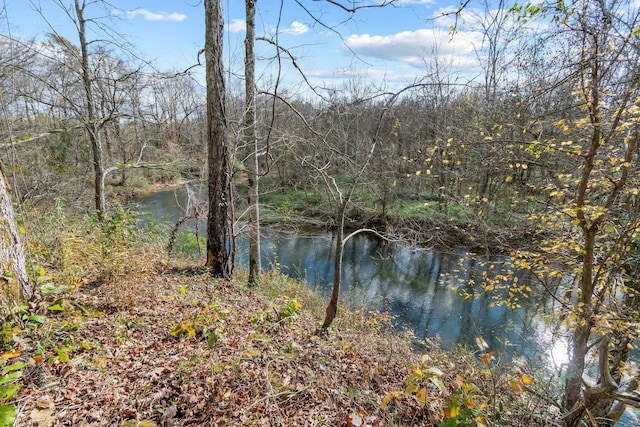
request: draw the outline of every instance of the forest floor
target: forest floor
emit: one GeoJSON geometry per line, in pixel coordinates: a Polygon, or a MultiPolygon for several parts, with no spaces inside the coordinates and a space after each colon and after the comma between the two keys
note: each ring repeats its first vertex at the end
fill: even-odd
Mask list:
{"type": "MultiPolygon", "coordinates": [[[[247,425],[272,426],[359,426],[436,425],[446,421],[445,414],[472,422],[482,422],[487,403],[499,393],[501,418],[517,420],[523,410],[531,415],[531,404],[522,404],[504,380],[496,387],[496,370],[484,369],[477,356],[460,350],[453,355],[440,351],[436,343],[423,343],[424,355],[417,351],[412,335],[393,331],[388,313],[362,309],[341,309],[333,327],[325,334],[316,333],[322,317],[323,301],[302,285],[277,273],[266,273],[260,287],[249,289],[241,283],[214,280],[203,270],[168,261],[157,247],[146,245],[130,250],[126,272],[108,280],[88,282],[73,291],[50,295],[31,307],[20,330],[14,329],[14,348],[2,357],[26,363],[20,380],[22,387],[14,401],[19,416],[15,425],[47,427],[54,426],[224,426],[247,425]],[[27,318],[44,314],[46,321],[28,323],[27,318]]],[[[511,425],[530,425],[516,422],[511,425]]]]}

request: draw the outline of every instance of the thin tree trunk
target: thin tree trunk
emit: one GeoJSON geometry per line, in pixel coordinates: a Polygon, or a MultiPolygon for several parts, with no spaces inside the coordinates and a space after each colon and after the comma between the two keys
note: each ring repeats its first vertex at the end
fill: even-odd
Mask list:
{"type": "Polygon", "coordinates": [[[245,51],[245,104],[244,131],[245,141],[250,151],[246,163],[246,169],[248,176],[248,193],[250,228],[249,235],[249,271],[248,286],[254,286],[259,280],[261,267],[260,252],[260,227],[259,204],[259,174],[258,151],[258,141],[256,135],[255,81],[255,56],[254,51],[255,29],[255,10],[256,0],[246,0],[246,28],[245,51]]]}
{"type": "MultiPolygon", "coordinates": [[[[592,301],[594,289],[593,272],[595,253],[595,239],[598,229],[598,225],[588,220],[583,209],[587,205],[588,185],[592,175],[595,159],[602,142],[601,117],[599,90],[600,76],[597,60],[588,64],[590,72],[590,117],[592,130],[590,145],[581,168],[581,177],[578,185],[576,199],[576,215],[584,240],[584,245],[580,279],[579,280],[579,303],[576,311],[579,315],[578,324],[574,329],[571,355],[568,367],[565,396],[565,408],[568,412],[578,403],[582,394],[582,378],[584,371],[589,338],[593,326],[592,301]]],[[[594,57],[600,52],[596,42],[593,47],[594,57]]],[[[568,427],[571,423],[564,423],[568,427]]]]}
{"type": "MultiPolygon", "coordinates": [[[[34,296],[34,289],[28,280],[23,250],[13,208],[6,185],[1,166],[0,168],[0,283],[2,283],[2,298],[1,305],[4,310],[8,309],[10,304],[14,304],[24,298],[30,298],[34,296]]],[[[2,313],[7,316],[10,313],[2,313]]]]}
{"type": "MultiPolygon", "coordinates": [[[[338,225],[336,235],[336,249],[334,265],[334,272],[333,285],[331,297],[326,309],[326,315],[323,323],[321,327],[324,332],[331,325],[337,313],[339,293],[341,283],[342,261],[342,257],[345,241],[343,238],[344,233],[345,213],[358,184],[371,161],[375,153],[379,134],[383,120],[390,107],[400,94],[413,86],[408,86],[403,89],[392,96],[381,113],[375,130],[372,136],[371,145],[363,163],[350,185],[345,195],[341,194],[337,185],[336,190],[339,196],[339,202],[336,221],[338,225]]],[[[347,239],[355,234],[351,233],[347,239]]]]}
{"type": "Polygon", "coordinates": [[[208,191],[209,207],[207,223],[207,254],[206,265],[213,276],[223,278],[230,278],[228,242],[230,232],[227,214],[229,204],[228,188],[227,151],[225,105],[225,85],[222,61],[223,45],[223,32],[224,22],[220,0],[205,0],[205,47],[206,69],[207,115],[208,179],[208,191]]]}
{"type": "Polygon", "coordinates": [[[80,5],[80,0],[75,0],[75,8],[78,21],[78,31],[81,53],[82,80],[87,104],[87,118],[85,126],[88,133],[91,144],[93,156],[94,174],[94,195],[96,214],[101,221],[104,217],[106,201],[105,202],[104,185],[105,179],[103,159],[103,150],[98,127],[91,81],[89,60],[85,26],[84,9],[86,5],[84,1],[80,5]]]}
{"type": "Polygon", "coordinates": [[[344,246],[343,238],[344,232],[344,222],[345,212],[348,201],[346,198],[339,207],[338,212],[338,226],[336,232],[336,248],[334,262],[334,272],[332,293],[328,305],[327,305],[325,318],[321,328],[325,330],[331,325],[337,314],[338,302],[341,282],[342,262],[342,257],[344,246]]]}

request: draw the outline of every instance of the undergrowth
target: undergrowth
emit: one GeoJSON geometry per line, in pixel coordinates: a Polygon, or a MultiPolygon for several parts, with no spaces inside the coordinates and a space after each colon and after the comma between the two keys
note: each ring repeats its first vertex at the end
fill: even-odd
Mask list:
{"type": "Polygon", "coordinates": [[[444,426],[553,425],[536,399],[526,392],[537,384],[525,366],[503,368],[489,348],[442,351],[436,342],[422,342],[419,351],[412,333],[393,331],[391,314],[366,307],[342,307],[328,334],[316,335],[326,302],[308,287],[276,271],[264,271],[258,287],[246,289],[247,271],[237,271],[231,282],[214,280],[191,260],[167,259],[158,236],[145,235],[129,212],[118,208],[104,225],[88,217],[69,217],[61,209],[26,226],[32,278],[41,288],[41,299],[18,309],[13,319],[4,319],[0,385],[12,388],[0,398],[0,405],[8,405],[22,426],[35,425],[34,419],[48,419],[43,425],[77,425],[81,422],[96,426],[161,425],[364,425],[379,426],[439,425],[444,426]]]}

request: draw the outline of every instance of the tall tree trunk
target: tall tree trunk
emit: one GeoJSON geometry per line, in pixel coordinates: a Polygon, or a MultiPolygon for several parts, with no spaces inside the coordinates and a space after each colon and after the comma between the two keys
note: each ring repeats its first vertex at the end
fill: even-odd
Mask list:
{"type": "MultiPolygon", "coordinates": [[[[14,304],[24,298],[31,298],[34,294],[34,289],[28,280],[23,250],[15,217],[14,212],[6,185],[3,172],[0,165],[0,283],[2,283],[2,288],[0,305],[5,310],[9,309],[13,303],[14,304]]],[[[7,315],[10,313],[1,313],[7,315]]]]}
{"type": "Polygon", "coordinates": [[[248,177],[248,193],[250,228],[249,235],[249,272],[248,285],[252,286],[258,283],[261,268],[260,251],[260,227],[259,204],[259,178],[258,141],[256,135],[255,79],[255,56],[254,51],[255,29],[255,12],[256,0],[246,0],[245,74],[245,97],[244,136],[249,152],[245,166],[248,177]]]}
{"type": "Polygon", "coordinates": [[[337,219],[338,223],[336,234],[336,248],[334,262],[334,272],[332,293],[328,304],[326,310],[325,318],[321,328],[325,330],[331,325],[337,314],[338,302],[341,283],[342,261],[342,257],[344,246],[343,235],[344,237],[344,225],[345,213],[349,198],[346,198],[339,206],[337,219]]]}
{"type": "Polygon", "coordinates": [[[85,125],[91,144],[93,157],[94,173],[94,195],[96,214],[101,221],[104,217],[105,209],[105,203],[104,184],[105,180],[103,154],[103,150],[99,132],[99,127],[97,121],[90,71],[88,48],[86,38],[86,33],[84,11],[86,4],[84,1],[80,5],[80,0],[75,0],[75,8],[78,21],[78,33],[80,45],[81,55],[82,81],[87,105],[87,116],[85,125]]]}
{"type": "Polygon", "coordinates": [[[209,206],[207,224],[207,254],[206,265],[213,276],[223,278],[230,278],[228,239],[230,234],[229,223],[227,215],[229,203],[228,189],[227,150],[225,104],[225,85],[222,60],[223,46],[223,32],[224,22],[220,0],[205,0],[205,46],[206,68],[207,116],[208,177],[208,192],[209,206]]]}

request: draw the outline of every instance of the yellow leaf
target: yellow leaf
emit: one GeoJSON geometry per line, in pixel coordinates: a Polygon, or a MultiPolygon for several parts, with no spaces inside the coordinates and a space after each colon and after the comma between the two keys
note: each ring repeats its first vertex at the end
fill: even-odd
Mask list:
{"type": "Polygon", "coordinates": [[[512,176],[508,176],[505,178],[505,182],[509,183],[510,182],[512,181],[512,176]]]}
{"type": "Polygon", "coordinates": [[[524,391],[524,388],[520,381],[517,380],[519,379],[512,379],[508,382],[512,389],[517,392],[521,392],[524,391]]]}
{"type": "Polygon", "coordinates": [[[423,408],[426,406],[427,396],[427,392],[426,388],[421,388],[416,392],[416,397],[421,408],[423,408]]]}
{"type": "Polygon", "coordinates": [[[186,288],[183,284],[182,286],[180,286],[179,290],[181,293],[185,293],[186,292],[186,288]]]}
{"type": "Polygon", "coordinates": [[[21,355],[21,351],[10,351],[3,353],[0,357],[1,357],[5,359],[10,359],[18,357],[21,355]]]}
{"type": "Polygon", "coordinates": [[[395,391],[389,393],[383,397],[381,401],[380,406],[381,409],[385,409],[386,407],[392,400],[397,398],[401,396],[400,392],[395,391]]]}
{"type": "Polygon", "coordinates": [[[405,390],[405,394],[411,394],[417,391],[418,387],[418,386],[414,384],[409,384],[405,390]]]}
{"type": "Polygon", "coordinates": [[[519,373],[520,380],[521,380],[523,384],[527,385],[532,384],[534,380],[533,377],[527,375],[522,373],[519,373]]]}
{"type": "Polygon", "coordinates": [[[472,409],[477,407],[476,403],[473,399],[469,398],[463,402],[465,407],[467,408],[471,408],[472,409]]]}
{"type": "Polygon", "coordinates": [[[449,404],[444,409],[444,413],[446,417],[454,418],[455,417],[460,413],[460,404],[458,400],[454,399],[449,402],[449,404]]]}
{"type": "Polygon", "coordinates": [[[476,421],[477,427],[485,427],[488,425],[487,421],[484,417],[480,416],[475,419],[476,421]]]}

